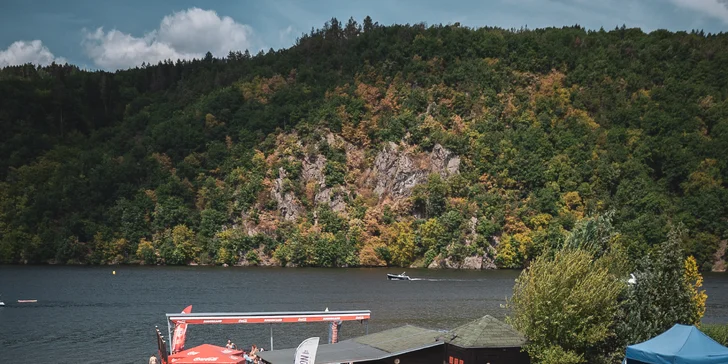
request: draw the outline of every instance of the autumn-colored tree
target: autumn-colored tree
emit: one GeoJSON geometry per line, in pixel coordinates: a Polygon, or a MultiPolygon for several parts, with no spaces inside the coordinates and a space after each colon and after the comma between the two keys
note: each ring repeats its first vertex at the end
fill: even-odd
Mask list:
{"type": "Polygon", "coordinates": [[[142,239],[139,243],[136,253],[136,257],[145,264],[153,264],[157,263],[158,258],[156,250],[150,241],[145,240],[147,239],[142,239]]]}
{"type": "Polygon", "coordinates": [[[388,244],[389,249],[392,257],[392,263],[401,267],[407,267],[414,261],[415,255],[415,235],[413,231],[411,222],[407,221],[394,223],[394,232],[393,239],[388,244]]]}
{"type": "Polygon", "coordinates": [[[436,255],[441,248],[449,243],[448,235],[446,233],[445,228],[436,218],[431,218],[421,225],[419,234],[423,250],[426,252],[432,250],[436,255]]]}
{"type": "Polygon", "coordinates": [[[703,283],[703,276],[699,273],[695,257],[690,256],[685,259],[684,266],[684,279],[687,283],[691,299],[693,317],[691,317],[691,321],[695,323],[699,323],[705,313],[707,296],[705,290],[701,290],[703,283]]]}

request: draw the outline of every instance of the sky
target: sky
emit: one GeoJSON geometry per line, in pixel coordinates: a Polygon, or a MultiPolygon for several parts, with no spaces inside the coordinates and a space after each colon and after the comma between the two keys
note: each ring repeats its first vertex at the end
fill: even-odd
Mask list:
{"type": "Polygon", "coordinates": [[[699,29],[709,33],[728,32],[728,0],[423,0],[373,0],[361,1],[337,0],[104,0],[2,0],[0,7],[0,67],[28,63],[46,65],[53,62],[74,64],[86,69],[118,70],[167,59],[182,59],[201,58],[208,51],[219,57],[225,57],[230,50],[248,50],[254,54],[261,50],[287,48],[293,45],[298,36],[322,25],[333,17],[345,22],[352,16],[359,22],[367,15],[380,24],[451,24],[457,22],[469,27],[496,26],[507,28],[534,28],[568,26],[578,24],[588,29],[613,29],[618,26],[638,27],[647,32],[659,29],[675,31],[699,29]]]}

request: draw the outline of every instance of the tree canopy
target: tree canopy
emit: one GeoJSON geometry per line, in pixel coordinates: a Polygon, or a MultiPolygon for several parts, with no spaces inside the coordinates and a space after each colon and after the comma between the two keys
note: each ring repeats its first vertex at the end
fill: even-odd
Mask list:
{"type": "Polygon", "coordinates": [[[685,257],[679,240],[685,238],[678,227],[671,230],[666,241],[652,248],[648,255],[635,261],[629,258],[623,250],[625,243],[614,229],[608,215],[582,220],[566,239],[569,243],[555,248],[554,254],[544,254],[535,259],[521,274],[517,280],[510,305],[512,313],[508,320],[529,339],[525,349],[537,363],[606,363],[622,361],[626,346],[646,341],[666,331],[676,324],[699,325],[705,311],[706,293],[701,289],[702,279],[693,257],[685,257]],[[628,272],[633,272],[634,279],[628,279],[628,272]]]}
{"type": "Polygon", "coordinates": [[[0,69],[0,251],[0,262],[109,264],[131,262],[176,264],[245,262],[327,266],[378,265],[471,265],[473,256],[501,267],[522,267],[565,239],[583,218],[613,209],[613,223],[628,243],[625,248],[631,257],[641,257],[662,241],[672,225],[682,224],[691,236],[680,243],[701,269],[709,269],[727,236],[728,126],[728,35],[698,32],[644,31],[623,27],[612,30],[587,30],[579,26],[539,29],[468,28],[458,25],[380,25],[368,17],[362,23],[333,20],[299,38],[292,48],[252,55],[247,51],[233,51],[225,58],[162,62],[117,72],[86,71],[72,65],[14,66],[0,69]]]}

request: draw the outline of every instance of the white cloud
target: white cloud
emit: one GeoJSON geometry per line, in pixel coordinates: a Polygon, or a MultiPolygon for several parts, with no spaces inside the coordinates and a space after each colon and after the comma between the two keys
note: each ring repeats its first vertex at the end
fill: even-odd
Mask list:
{"type": "Polygon", "coordinates": [[[20,65],[30,63],[38,65],[48,65],[54,62],[54,61],[59,64],[63,64],[67,62],[63,57],[55,57],[51,51],[38,40],[34,40],[32,41],[17,41],[13,43],[5,50],[0,50],[0,67],[15,65],[20,65]]]}
{"type": "Polygon", "coordinates": [[[253,31],[250,26],[238,23],[228,16],[220,17],[215,11],[191,8],[164,17],[161,22],[159,28],[140,37],[127,34],[115,29],[108,31],[99,28],[92,32],[86,31],[83,43],[87,54],[97,66],[108,69],[116,69],[133,67],[144,63],[154,63],[168,59],[183,59],[202,58],[207,51],[218,57],[226,56],[229,51],[249,49],[254,45],[253,31]]]}
{"type": "Polygon", "coordinates": [[[279,31],[279,37],[281,41],[285,41],[286,40],[290,37],[293,32],[293,27],[294,26],[290,25],[288,27],[279,31]]]}
{"type": "Polygon", "coordinates": [[[728,24],[728,0],[670,0],[674,3],[679,6],[693,10],[704,14],[705,15],[719,19],[728,24]]]}
{"type": "Polygon", "coordinates": [[[279,30],[279,43],[281,47],[289,47],[295,42],[296,36],[293,34],[296,34],[294,29],[292,25],[290,25],[284,29],[279,30]]]}

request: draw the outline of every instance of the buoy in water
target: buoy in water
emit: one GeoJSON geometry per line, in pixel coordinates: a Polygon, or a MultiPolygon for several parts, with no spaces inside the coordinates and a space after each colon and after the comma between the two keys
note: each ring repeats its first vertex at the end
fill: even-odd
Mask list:
{"type": "Polygon", "coordinates": [[[115,275],[117,273],[114,271],[112,271],[112,275],[115,275]]]}

